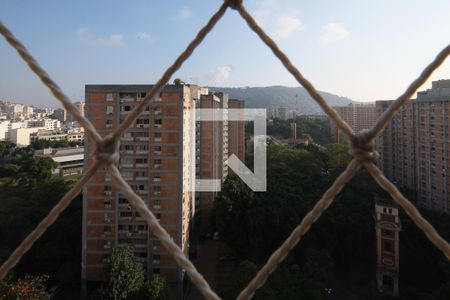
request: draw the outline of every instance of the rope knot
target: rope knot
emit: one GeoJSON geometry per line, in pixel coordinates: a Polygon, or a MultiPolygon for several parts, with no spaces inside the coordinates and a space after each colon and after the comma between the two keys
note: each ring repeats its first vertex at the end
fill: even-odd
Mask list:
{"type": "Polygon", "coordinates": [[[350,141],[349,146],[349,154],[353,156],[356,160],[363,161],[372,162],[376,161],[379,155],[378,152],[374,148],[374,143],[373,139],[369,140],[368,136],[370,131],[365,129],[357,133],[354,138],[350,141]]]}
{"type": "Polygon", "coordinates": [[[100,143],[97,143],[95,153],[95,158],[100,161],[106,164],[112,164],[116,163],[119,159],[120,156],[118,151],[119,147],[119,142],[118,144],[117,140],[113,139],[111,135],[107,135],[100,143]]]}
{"type": "Polygon", "coordinates": [[[242,4],[243,0],[225,0],[229,6],[233,9],[236,9],[242,4]]]}

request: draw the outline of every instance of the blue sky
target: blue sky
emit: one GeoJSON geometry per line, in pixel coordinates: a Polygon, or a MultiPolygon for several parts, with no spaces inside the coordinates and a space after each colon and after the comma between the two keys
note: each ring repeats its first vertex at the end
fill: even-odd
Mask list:
{"type": "MultiPolygon", "coordinates": [[[[287,0],[243,0],[247,8],[287,54],[298,68],[318,89],[361,101],[396,98],[406,87],[450,40],[450,0],[417,0],[340,1],[326,0],[309,1],[287,0]]],[[[221,4],[221,0],[165,1],[132,0],[126,1],[60,1],[54,0],[26,1],[0,0],[0,19],[26,46],[70,98],[76,101],[84,98],[84,85],[95,83],[154,83],[221,4]]],[[[296,82],[249,28],[235,11],[229,10],[213,31],[176,75],[187,82],[203,85],[226,86],[261,86],[276,85],[299,86],[296,82]]],[[[4,40],[0,38],[0,98],[39,105],[58,106],[57,102],[20,59],[4,40]]],[[[450,78],[450,59],[433,75],[432,80],[450,78]]],[[[429,81],[422,89],[431,87],[429,81]]]]}

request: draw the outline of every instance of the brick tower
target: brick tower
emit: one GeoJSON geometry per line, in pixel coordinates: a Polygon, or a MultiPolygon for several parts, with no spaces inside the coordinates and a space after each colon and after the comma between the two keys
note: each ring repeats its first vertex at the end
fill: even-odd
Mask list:
{"type": "Polygon", "coordinates": [[[398,285],[399,263],[399,233],[401,229],[401,226],[398,214],[398,207],[388,198],[383,198],[379,197],[375,199],[375,216],[376,228],[377,250],[377,287],[379,292],[386,295],[397,297],[399,292],[398,285]]]}

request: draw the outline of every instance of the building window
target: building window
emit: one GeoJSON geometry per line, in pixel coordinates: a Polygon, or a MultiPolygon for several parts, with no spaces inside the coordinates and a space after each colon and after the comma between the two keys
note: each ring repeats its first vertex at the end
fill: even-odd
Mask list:
{"type": "Polygon", "coordinates": [[[106,101],[113,101],[113,94],[111,93],[107,93],[106,96],[106,101]]]}
{"type": "Polygon", "coordinates": [[[154,122],[155,125],[162,125],[162,119],[155,119],[154,122]]]}
{"type": "Polygon", "coordinates": [[[382,237],[393,238],[393,232],[390,230],[388,230],[382,229],[381,232],[382,237]]]}
{"type": "Polygon", "coordinates": [[[136,158],[135,162],[137,163],[135,164],[146,164],[148,162],[147,158],[136,158]]]}
{"type": "Polygon", "coordinates": [[[383,252],[389,253],[393,253],[393,245],[392,241],[388,241],[387,240],[383,241],[383,252]]]}
{"type": "Polygon", "coordinates": [[[141,151],[147,151],[148,149],[148,145],[137,145],[136,148],[136,150],[141,151]]]}
{"type": "Polygon", "coordinates": [[[160,274],[160,269],[158,268],[154,268],[153,270],[153,274],[160,274]]]}
{"type": "Polygon", "coordinates": [[[151,120],[144,118],[140,118],[136,120],[136,124],[149,124],[149,121],[151,120]]]}
{"type": "Polygon", "coordinates": [[[161,204],[161,200],[159,199],[154,199],[153,204],[154,204],[154,208],[160,208],[161,204]]]}
{"type": "Polygon", "coordinates": [[[147,228],[148,230],[147,225],[138,225],[138,230],[147,230],[147,228]]]}
{"type": "Polygon", "coordinates": [[[132,212],[130,211],[121,211],[120,213],[120,217],[132,217],[132,212]]]}
{"type": "Polygon", "coordinates": [[[110,105],[106,106],[106,114],[108,115],[113,114],[113,106],[108,106],[110,105]]]}

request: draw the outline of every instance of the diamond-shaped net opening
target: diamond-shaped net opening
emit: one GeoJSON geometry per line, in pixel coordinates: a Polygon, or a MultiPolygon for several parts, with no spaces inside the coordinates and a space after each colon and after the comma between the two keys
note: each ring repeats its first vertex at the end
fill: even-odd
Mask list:
{"type": "Polygon", "coordinates": [[[241,0],[225,0],[217,11],[151,89],[140,103],[111,135],[102,138],[91,123],[72,105],[69,99],[45,71],[41,68],[28,51],[16,38],[2,22],[0,22],[0,32],[11,46],[16,49],[21,57],[61,103],[85,129],[86,133],[95,145],[95,161],[78,181],[50,212],[22,242],[0,268],[0,279],[4,278],[11,269],[19,262],[22,257],[55,221],[76,195],[78,195],[91,176],[102,166],[106,166],[115,186],[119,187],[130,203],[145,220],[152,232],[180,266],[185,269],[192,282],[206,299],[220,299],[210,287],[203,277],[161,226],[152,212],[122,177],[115,164],[119,157],[117,146],[119,138],[125,131],[154,99],[171,77],[184,63],[226,12],[229,7],[237,11],[250,27],[271,50],[284,66],[305,89],[349,140],[350,152],[353,158],[346,168],[317,202],[311,210],[283,243],[272,255],[245,289],[241,291],[237,299],[250,299],[260,287],[264,285],[270,275],[286,257],[308,231],[312,225],[332,203],[335,197],[360,168],[365,167],[375,180],[407,214],[424,233],[431,242],[450,260],[450,245],[437,232],[434,228],[385,176],[374,163],[377,154],[373,147],[374,138],[379,135],[403,105],[407,103],[416,91],[443,62],[450,53],[450,45],[443,49],[437,56],[380,117],[372,129],[355,134],[349,125],[341,119],[335,110],[331,108],[313,86],[290,61],[277,45],[259,26],[245,8],[241,0]]]}

